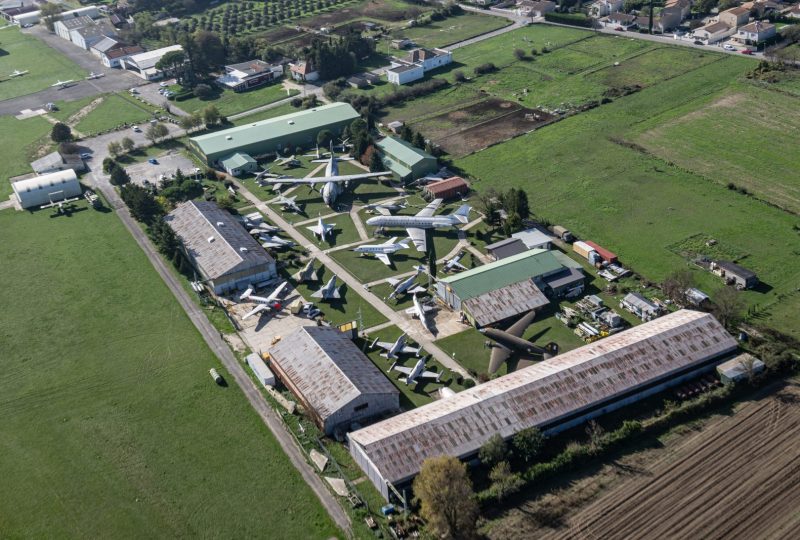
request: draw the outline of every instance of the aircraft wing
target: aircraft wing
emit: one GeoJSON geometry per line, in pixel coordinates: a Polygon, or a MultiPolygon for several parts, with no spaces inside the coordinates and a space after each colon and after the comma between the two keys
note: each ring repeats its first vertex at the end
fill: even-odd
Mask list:
{"type": "Polygon", "coordinates": [[[341,297],[341,295],[338,286],[336,289],[335,287],[329,297],[330,298],[336,299],[340,299],[341,297]]]}
{"type": "Polygon", "coordinates": [[[401,279],[395,278],[389,278],[386,280],[391,286],[395,287],[400,283],[401,279]]]}
{"type": "Polygon", "coordinates": [[[311,297],[318,298],[323,298],[324,290],[325,289],[319,289],[319,290],[312,293],[311,296],[311,297]]]}
{"type": "Polygon", "coordinates": [[[418,347],[404,346],[402,350],[401,349],[401,353],[406,354],[411,354],[418,355],[420,350],[418,347]]]}
{"type": "Polygon", "coordinates": [[[270,309],[268,305],[266,304],[259,304],[259,305],[249,312],[242,317],[242,321],[252,316],[262,312],[270,309]]]}
{"type": "Polygon", "coordinates": [[[416,294],[417,293],[424,292],[428,289],[420,285],[416,285],[416,286],[406,291],[407,294],[412,295],[416,294]]]}
{"type": "Polygon", "coordinates": [[[412,370],[412,368],[401,366],[394,366],[392,369],[395,371],[405,374],[407,376],[411,374],[412,370]]]}
{"type": "Polygon", "coordinates": [[[316,235],[318,235],[322,234],[322,233],[317,226],[308,226],[305,228],[310,231],[316,235]]]}
{"type": "Polygon", "coordinates": [[[437,379],[440,375],[439,373],[435,372],[427,371],[423,371],[418,377],[424,378],[428,378],[437,379]]]}
{"type": "Polygon", "coordinates": [[[419,212],[415,215],[418,217],[429,217],[433,216],[436,211],[441,205],[443,201],[442,199],[435,199],[419,212]]]}
{"type": "Polygon", "coordinates": [[[467,270],[467,268],[459,262],[458,261],[454,261],[450,266],[451,270],[453,268],[458,268],[462,270],[467,270]]]}
{"type": "Polygon", "coordinates": [[[510,350],[500,346],[494,346],[491,350],[491,354],[489,363],[488,372],[489,374],[493,374],[497,372],[503,363],[507,361],[511,354],[510,350]]]}
{"type": "Polygon", "coordinates": [[[391,266],[391,262],[389,257],[387,254],[383,253],[379,253],[375,255],[377,259],[384,263],[387,266],[391,266]]]}
{"type": "Polygon", "coordinates": [[[281,179],[279,182],[270,180],[269,183],[276,184],[280,183],[291,184],[312,184],[330,182],[345,182],[354,180],[384,176],[391,174],[390,172],[377,172],[375,173],[366,173],[350,175],[341,175],[325,177],[296,178],[291,178],[281,179]]]}
{"type": "Polygon", "coordinates": [[[524,316],[511,326],[505,330],[507,333],[512,335],[516,337],[521,337],[524,332],[533,321],[536,314],[535,310],[531,310],[529,313],[524,316]]]}
{"type": "Polygon", "coordinates": [[[276,299],[287,285],[288,285],[288,281],[284,281],[281,285],[276,288],[268,297],[267,300],[268,302],[276,299]]]}
{"type": "Polygon", "coordinates": [[[384,207],[378,206],[375,209],[378,213],[385,216],[390,216],[391,214],[392,216],[391,211],[384,207]]]}
{"type": "Polygon", "coordinates": [[[406,230],[410,239],[412,240],[417,250],[417,251],[425,253],[427,250],[425,230],[417,228],[408,228],[406,230]]]}
{"type": "Polygon", "coordinates": [[[394,343],[384,342],[379,341],[374,344],[376,346],[381,348],[385,350],[389,350],[393,347],[394,343]]]}
{"type": "Polygon", "coordinates": [[[266,241],[261,244],[263,248],[276,248],[283,247],[285,244],[280,243],[271,241],[266,241]]]}

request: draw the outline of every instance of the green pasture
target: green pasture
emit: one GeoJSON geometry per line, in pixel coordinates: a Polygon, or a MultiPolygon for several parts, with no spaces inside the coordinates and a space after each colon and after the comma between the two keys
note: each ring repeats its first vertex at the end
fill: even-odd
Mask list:
{"type": "Polygon", "coordinates": [[[508,26],[511,22],[503,17],[487,16],[467,12],[462,14],[423,26],[403,29],[393,32],[393,36],[408,38],[421,47],[441,47],[508,26]]]}
{"type": "MultiPolygon", "coordinates": [[[[216,106],[222,116],[226,116],[242,112],[262,106],[299,94],[297,90],[293,89],[287,93],[281,84],[277,82],[269,85],[242,92],[236,92],[227,89],[223,90],[216,84],[212,86],[213,96],[209,99],[202,99],[195,97],[182,101],[172,102],[179,108],[189,113],[200,111],[210,105],[216,106]]],[[[247,117],[247,121],[254,121],[252,117],[247,117]]]]}

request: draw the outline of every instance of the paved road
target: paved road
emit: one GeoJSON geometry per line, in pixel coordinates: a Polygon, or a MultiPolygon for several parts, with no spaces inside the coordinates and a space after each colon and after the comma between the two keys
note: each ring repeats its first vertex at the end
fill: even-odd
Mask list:
{"type": "MultiPolygon", "coordinates": [[[[208,345],[220,360],[252,406],[275,436],[283,450],[319,499],[335,523],[349,535],[351,528],[350,519],[336,500],[327,489],[320,478],[306,460],[305,455],[285,426],[282,420],[266,401],[258,388],[244,370],[220,334],[210,323],[200,307],[194,303],[152,244],[147,236],[130,215],[125,205],[109,182],[107,177],[98,170],[92,170],[90,176],[94,184],[110,203],[125,226],[145,253],[156,270],[177,299],[208,345]]],[[[100,163],[105,156],[101,150],[96,156],[96,165],[100,163]]]]}
{"type": "MultiPolygon", "coordinates": [[[[63,89],[50,88],[28,95],[0,101],[0,115],[10,114],[15,115],[24,109],[35,109],[43,107],[46,103],[61,100],[71,101],[104,93],[114,92],[143,84],[144,80],[124,70],[107,68],[92,54],[48,31],[44,25],[36,25],[34,28],[22,30],[33,35],[52,48],[63,54],[88,72],[102,73],[106,75],[98,79],[78,81],[73,85],[63,89]]],[[[20,66],[19,69],[29,69],[29,66],[20,66]]],[[[53,83],[57,82],[54,76],[53,83]]]]}
{"type": "Polygon", "coordinates": [[[328,268],[351,289],[358,291],[365,300],[382,314],[390,321],[406,330],[409,336],[426,350],[439,362],[452,371],[458,373],[467,378],[472,378],[465,369],[433,342],[435,338],[427,330],[423,330],[421,323],[414,322],[410,326],[408,320],[388,306],[376,295],[365,289],[363,285],[342,266],[301,233],[278,213],[253,194],[236,178],[228,177],[237,187],[240,193],[270,218],[273,223],[285,232],[299,245],[308,250],[312,257],[316,258],[328,268]]]}

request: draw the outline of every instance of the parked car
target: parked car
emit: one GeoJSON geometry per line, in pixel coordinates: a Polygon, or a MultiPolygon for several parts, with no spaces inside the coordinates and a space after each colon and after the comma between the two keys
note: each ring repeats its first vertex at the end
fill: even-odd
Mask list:
{"type": "Polygon", "coordinates": [[[696,45],[704,45],[704,42],[700,40],[694,40],[693,44],[694,43],[696,45]]]}
{"type": "Polygon", "coordinates": [[[136,95],[134,94],[139,94],[139,93],[138,89],[134,88],[131,88],[129,91],[130,93],[136,95]]]}
{"type": "Polygon", "coordinates": [[[162,82],[158,85],[163,88],[169,86],[169,83],[167,82],[162,82]]]}
{"type": "Polygon", "coordinates": [[[158,160],[155,158],[150,158],[149,160],[148,158],[148,163],[155,165],[159,164],[158,163],[158,160]]]}
{"type": "Polygon", "coordinates": [[[140,133],[141,131],[141,129],[137,126],[132,126],[132,130],[137,133],[140,133]]]}
{"type": "Polygon", "coordinates": [[[92,158],[92,157],[91,153],[85,152],[84,152],[80,154],[80,158],[84,160],[87,160],[92,158]]]}
{"type": "Polygon", "coordinates": [[[26,23],[22,25],[22,28],[29,28],[33,27],[33,24],[31,23],[26,23]]]}
{"type": "Polygon", "coordinates": [[[753,55],[754,53],[755,52],[749,49],[743,49],[739,52],[742,54],[749,55],[753,55]]]}
{"type": "Polygon", "coordinates": [[[735,51],[736,49],[733,45],[729,44],[724,44],[723,47],[723,49],[730,51],[735,51]]]}
{"type": "Polygon", "coordinates": [[[616,31],[624,31],[624,28],[619,26],[614,29],[616,31]]]}

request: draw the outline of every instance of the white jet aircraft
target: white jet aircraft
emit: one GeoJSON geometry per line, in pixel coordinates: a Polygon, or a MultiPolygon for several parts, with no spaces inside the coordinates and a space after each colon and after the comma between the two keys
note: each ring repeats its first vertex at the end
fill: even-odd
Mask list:
{"type": "Polygon", "coordinates": [[[277,299],[289,282],[285,281],[280,285],[267,297],[256,296],[252,294],[255,291],[252,285],[239,297],[239,301],[250,301],[260,304],[242,317],[242,321],[259,313],[273,311],[280,311],[282,308],[282,303],[277,299]]]}
{"type": "Polygon", "coordinates": [[[337,276],[333,275],[326,285],[321,288],[317,291],[310,295],[315,298],[319,298],[323,300],[340,299],[341,295],[339,289],[336,285],[337,276]]]}
{"type": "Polygon", "coordinates": [[[327,236],[333,232],[334,228],[334,224],[325,224],[321,216],[320,216],[316,225],[314,226],[307,226],[306,228],[312,232],[316,236],[320,238],[320,240],[325,240],[327,236]]]}
{"type": "Polygon", "coordinates": [[[465,252],[461,251],[453,258],[447,261],[446,262],[442,270],[447,273],[453,271],[454,269],[467,270],[467,268],[459,262],[465,254],[465,252]]]}
{"type": "Polygon", "coordinates": [[[275,199],[268,201],[268,204],[280,204],[285,211],[291,211],[297,213],[302,213],[301,209],[295,201],[297,196],[287,197],[282,195],[278,195],[275,199]]]}
{"type": "Polygon", "coordinates": [[[454,214],[434,216],[435,211],[442,205],[443,199],[436,199],[414,216],[377,216],[366,220],[366,224],[380,228],[405,228],[418,251],[426,252],[426,240],[425,229],[434,228],[454,227],[468,222],[468,218],[471,207],[467,205],[461,206],[454,214]]]}
{"type": "Polygon", "coordinates": [[[262,247],[267,248],[289,248],[295,245],[293,241],[286,240],[274,235],[260,235],[259,239],[262,243],[262,247]]]}
{"type": "Polygon", "coordinates": [[[394,237],[384,243],[378,244],[362,245],[352,249],[352,251],[362,254],[371,254],[386,265],[391,266],[391,261],[389,256],[402,249],[406,249],[411,239],[407,238],[397,242],[398,237],[394,237]]]}
{"type": "Polygon", "coordinates": [[[427,313],[433,311],[433,307],[422,304],[416,294],[413,295],[413,307],[407,309],[405,312],[415,318],[419,318],[425,329],[432,333],[427,317],[427,313]]]}

